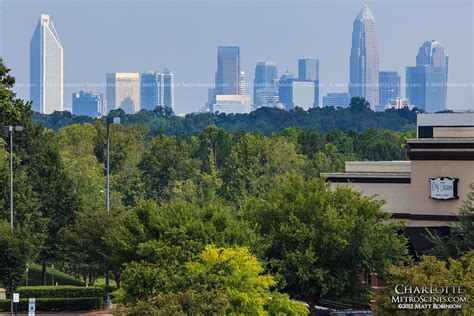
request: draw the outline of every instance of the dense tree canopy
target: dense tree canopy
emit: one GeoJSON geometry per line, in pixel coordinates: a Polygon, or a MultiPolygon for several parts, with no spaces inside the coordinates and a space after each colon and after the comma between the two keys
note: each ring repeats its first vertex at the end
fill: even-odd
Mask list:
{"type": "MultiPolygon", "coordinates": [[[[267,136],[276,131],[281,131],[289,126],[312,131],[325,132],[335,129],[343,131],[353,130],[360,131],[368,128],[387,129],[398,131],[408,131],[415,128],[416,118],[416,111],[411,111],[407,109],[399,110],[388,110],[384,112],[373,112],[363,104],[366,100],[354,98],[351,108],[335,108],[331,107],[319,108],[313,108],[308,111],[297,108],[288,112],[280,109],[272,108],[261,108],[248,114],[227,114],[193,113],[183,116],[176,116],[171,113],[164,113],[162,109],[158,108],[152,111],[142,110],[134,115],[126,114],[121,110],[112,110],[111,115],[120,116],[124,124],[138,125],[148,127],[152,136],[162,134],[185,136],[196,135],[207,127],[213,125],[223,128],[228,131],[245,131],[249,132],[259,130],[267,136]]],[[[49,115],[34,113],[34,121],[52,129],[57,130],[68,125],[78,123],[92,123],[94,119],[84,116],[75,116],[68,112],[56,112],[49,115]]]]}

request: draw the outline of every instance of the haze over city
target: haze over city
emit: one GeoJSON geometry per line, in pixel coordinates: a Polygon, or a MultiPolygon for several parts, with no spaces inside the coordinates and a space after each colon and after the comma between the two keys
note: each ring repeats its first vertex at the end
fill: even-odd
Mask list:
{"type": "MultiPolygon", "coordinates": [[[[29,44],[40,14],[45,13],[51,16],[64,48],[64,109],[71,109],[71,93],[84,89],[92,89],[105,94],[105,74],[109,72],[142,72],[148,69],[168,68],[175,74],[175,112],[179,114],[200,110],[207,101],[207,89],[214,85],[217,47],[223,45],[236,45],[240,47],[241,68],[246,74],[247,94],[251,94],[255,65],[258,61],[275,60],[279,77],[287,70],[296,75],[298,58],[310,57],[320,59],[320,98],[330,92],[347,92],[352,25],[355,16],[360,9],[362,1],[282,1],[270,3],[266,1],[198,1],[143,1],[133,2],[133,12],[129,2],[94,1],[49,1],[39,4],[33,1],[16,1],[2,0],[1,5],[1,20],[0,53],[17,80],[16,90],[20,98],[29,99],[29,44]]],[[[449,57],[448,93],[447,108],[456,110],[473,107],[473,33],[473,2],[468,0],[452,1],[374,1],[368,3],[377,23],[376,27],[380,69],[398,71],[403,85],[405,81],[405,67],[415,65],[415,58],[419,48],[424,41],[435,39],[443,43],[449,57]]]]}

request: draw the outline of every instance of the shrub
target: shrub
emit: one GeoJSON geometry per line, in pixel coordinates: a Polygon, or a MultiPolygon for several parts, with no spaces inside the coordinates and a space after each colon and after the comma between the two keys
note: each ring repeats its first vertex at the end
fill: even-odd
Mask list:
{"type": "MultiPolygon", "coordinates": [[[[39,311],[84,311],[100,309],[103,307],[103,297],[81,297],[77,298],[36,298],[36,310],[39,311]]],[[[0,312],[10,311],[10,299],[0,300],[0,312]]],[[[22,298],[18,304],[18,311],[23,311],[28,310],[28,304],[29,300],[26,298],[22,298]]]]}
{"type": "Polygon", "coordinates": [[[20,293],[20,297],[27,298],[75,298],[94,297],[98,297],[102,298],[104,295],[104,289],[100,287],[84,287],[72,286],[66,285],[68,286],[29,286],[19,287],[16,292],[20,293]]]}

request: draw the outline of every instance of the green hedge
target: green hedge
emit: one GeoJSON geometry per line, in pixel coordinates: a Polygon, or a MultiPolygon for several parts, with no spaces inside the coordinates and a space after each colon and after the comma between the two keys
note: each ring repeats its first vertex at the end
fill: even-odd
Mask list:
{"type": "MultiPolygon", "coordinates": [[[[84,282],[65,273],[57,270],[53,270],[47,266],[46,272],[46,276],[47,284],[51,285],[53,280],[52,276],[54,275],[54,282],[60,285],[67,285],[84,286],[85,284],[84,282]]],[[[42,285],[42,266],[37,264],[31,264],[30,262],[29,266],[28,281],[28,285],[42,285]]]]}
{"type": "MultiPolygon", "coordinates": [[[[103,297],[81,297],[79,298],[37,298],[35,306],[37,311],[56,311],[60,312],[67,311],[85,311],[103,309],[103,297]]],[[[5,312],[10,310],[10,299],[0,300],[0,312],[5,312]]],[[[20,303],[18,303],[18,311],[28,311],[28,306],[29,300],[26,298],[20,299],[20,303]]]]}
{"type": "Polygon", "coordinates": [[[86,298],[95,297],[104,297],[104,289],[100,287],[84,287],[65,285],[67,286],[26,286],[17,288],[16,292],[20,293],[20,298],[77,298],[88,297],[86,298]]]}

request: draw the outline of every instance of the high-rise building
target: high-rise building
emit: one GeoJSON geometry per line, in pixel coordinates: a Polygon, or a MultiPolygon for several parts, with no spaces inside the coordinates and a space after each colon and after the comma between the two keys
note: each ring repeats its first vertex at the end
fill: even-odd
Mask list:
{"type": "Polygon", "coordinates": [[[349,91],[350,97],[364,97],[370,104],[373,111],[379,102],[379,60],[376,36],[376,23],[375,19],[367,5],[364,4],[355,19],[353,23],[352,44],[350,60],[350,70],[349,91]]]}
{"type": "Polygon", "coordinates": [[[426,112],[431,113],[446,110],[446,92],[445,69],[442,67],[437,67],[422,66],[418,67],[406,67],[406,94],[415,107],[420,109],[426,112]]]}
{"type": "Polygon", "coordinates": [[[319,81],[319,60],[317,59],[310,58],[307,58],[303,59],[299,59],[298,62],[298,79],[301,80],[315,81],[319,81]]]}
{"type": "Polygon", "coordinates": [[[379,104],[379,108],[376,109],[382,111],[386,108],[385,107],[391,100],[395,100],[401,96],[400,91],[400,86],[401,82],[400,79],[400,75],[395,71],[379,71],[379,95],[380,99],[379,104]]]}
{"type": "Polygon", "coordinates": [[[53,23],[48,14],[41,14],[40,18],[30,42],[30,97],[33,102],[33,110],[46,114],[50,114],[55,111],[64,111],[63,96],[63,66],[64,62],[63,47],[53,23]]]}
{"type": "Polygon", "coordinates": [[[313,107],[316,107],[315,102],[315,89],[316,85],[314,81],[299,80],[287,72],[281,78],[279,84],[279,100],[284,106],[287,111],[294,109],[295,107],[299,107],[305,110],[308,110],[313,107]]]}
{"type": "Polygon", "coordinates": [[[323,97],[323,107],[336,107],[334,108],[340,107],[345,108],[349,107],[350,103],[350,98],[349,93],[328,93],[327,95],[323,97]]]}
{"type": "Polygon", "coordinates": [[[416,57],[416,66],[423,66],[440,67],[445,68],[446,76],[446,81],[448,76],[448,64],[449,58],[443,45],[443,44],[435,40],[430,40],[432,41],[427,41],[422,44],[416,57]]]}
{"type": "Polygon", "coordinates": [[[277,68],[275,62],[271,61],[266,61],[262,62],[257,62],[255,70],[254,86],[253,89],[254,107],[257,108],[265,104],[272,103],[278,103],[278,94],[277,79],[278,73],[277,68]]]}
{"type": "Polygon", "coordinates": [[[149,70],[141,74],[140,81],[140,104],[142,109],[150,110],[150,111],[163,104],[164,94],[164,87],[163,76],[158,72],[151,70],[149,70]]]}
{"type": "Polygon", "coordinates": [[[446,110],[448,68],[448,56],[443,45],[435,40],[424,42],[420,48],[416,57],[416,67],[407,67],[406,74],[406,90],[407,96],[414,105],[414,106],[427,112],[434,112],[446,110]]]}
{"type": "Polygon", "coordinates": [[[252,109],[250,95],[216,95],[214,104],[212,106],[211,112],[214,113],[219,112],[217,113],[236,114],[243,114],[250,113],[252,109]]]}
{"type": "Polygon", "coordinates": [[[134,114],[140,110],[140,73],[107,73],[106,80],[106,94],[109,107],[109,111],[113,109],[122,109],[129,114],[134,114]]]}
{"type": "Polygon", "coordinates": [[[216,74],[215,83],[216,95],[239,95],[241,92],[241,78],[240,55],[239,46],[219,46],[217,56],[217,70],[216,74]]]}
{"type": "Polygon", "coordinates": [[[164,107],[169,108],[174,111],[174,74],[167,69],[164,69],[163,72],[158,72],[151,70],[142,73],[140,79],[140,100],[142,109],[152,110],[158,107],[164,107]]]}
{"type": "Polygon", "coordinates": [[[243,71],[240,72],[239,83],[239,94],[241,95],[245,95],[245,72],[243,71]]]}
{"type": "Polygon", "coordinates": [[[169,71],[169,70],[165,68],[162,73],[163,79],[163,106],[164,108],[168,108],[174,111],[174,104],[175,100],[174,95],[174,74],[169,71]]]}
{"type": "Polygon", "coordinates": [[[315,108],[319,106],[319,60],[311,58],[307,58],[303,59],[298,59],[298,79],[301,81],[311,81],[315,83],[315,87],[314,98],[315,96],[314,104],[315,108]]]}
{"type": "Polygon", "coordinates": [[[107,103],[102,94],[96,93],[92,91],[81,91],[78,93],[72,93],[72,108],[73,114],[78,115],[84,115],[94,117],[106,115],[107,111],[107,103]]]}

